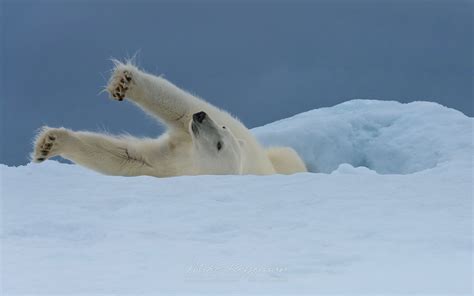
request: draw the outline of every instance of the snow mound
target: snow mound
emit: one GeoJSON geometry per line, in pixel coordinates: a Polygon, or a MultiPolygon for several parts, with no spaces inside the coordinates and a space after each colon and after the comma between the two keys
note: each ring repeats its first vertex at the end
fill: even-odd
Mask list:
{"type": "Polygon", "coordinates": [[[431,102],[415,102],[404,104],[393,101],[353,100],[332,107],[313,110],[254,129],[255,134],[266,146],[290,146],[297,150],[304,159],[310,171],[315,172],[329,173],[337,169],[340,164],[349,164],[353,167],[365,167],[382,174],[408,174],[436,167],[449,161],[460,161],[469,162],[473,153],[472,132],[473,120],[460,112],[431,102]]]}

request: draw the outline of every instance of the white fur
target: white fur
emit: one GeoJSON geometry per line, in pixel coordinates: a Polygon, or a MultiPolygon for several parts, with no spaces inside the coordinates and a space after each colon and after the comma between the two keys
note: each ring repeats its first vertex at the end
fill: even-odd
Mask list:
{"type": "Polygon", "coordinates": [[[272,163],[274,167],[275,171],[281,174],[291,174],[301,172],[306,172],[307,170],[305,165],[295,150],[291,148],[287,147],[273,147],[268,149],[267,150],[267,154],[272,163]]]}
{"type": "Polygon", "coordinates": [[[116,61],[114,70],[107,88],[112,97],[121,100],[126,97],[145,111],[161,120],[167,125],[168,129],[163,135],[156,139],[141,139],[128,136],[115,136],[83,131],[74,131],[63,128],[42,128],[35,141],[35,150],[32,154],[33,161],[39,162],[58,155],[76,163],[105,174],[128,176],[147,175],[161,177],[183,175],[210,174],[255,174],[260,175],[306,171],[304,164],[294,150],[288,148],[277,150],[271,149],[267,152],[258,142],[249,130],[239,121],[226,112],[182,90],[163,78],[146,73],[129,63],[125,64],[116,61]],[[210,119],[207,124],[215,128],[202,130],[196,138],[191,128],[194,114],[203,110],[210,119]],[[215,147],[216,141],[223,141],[223,149],[218,151],[215,147]]]}

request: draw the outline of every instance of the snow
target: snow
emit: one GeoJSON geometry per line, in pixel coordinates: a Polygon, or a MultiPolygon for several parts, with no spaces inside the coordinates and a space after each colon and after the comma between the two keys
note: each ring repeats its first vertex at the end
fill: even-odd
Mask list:
{"type": "Polygon", "coordinates": [[[457,110],[446,108],[436,103],[426,102],[413,102],[405,105],[394,101],[352,100],[333,107],[313,110],[255,129],[255,133],[262,142],[268,145],[285,145],[294,147],[303,157],[312,172],[330,173],[343,163],[350,164],[355,167],[364,166],[383,174],[407,174],[435,167],[439,164],[460,158],[465,159],[472,154],[472,119],[457,110]]]}
{"type": "Polygon", "coordinates": [[[337,294],[354,295],[381,294],[472,295],[473,151],[473,120],[459,112],[433,103],[419,102],[408,104],[372,101],[350,101],[337,106],[310,111],[254,130],[258,137],[268,144],[278,145],[289,144],[300,152],[314,172],[287,176],[189,176],[161,179],[149,177],[132,178],[103,176],[75,165],[62,164],[54,161],[17,167],[1,166],[1,294],[218,294],[337,294]]]}

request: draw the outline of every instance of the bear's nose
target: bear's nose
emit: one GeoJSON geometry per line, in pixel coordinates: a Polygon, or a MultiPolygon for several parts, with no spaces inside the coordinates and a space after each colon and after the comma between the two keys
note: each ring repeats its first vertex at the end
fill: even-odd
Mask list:
{"type": "Polygon", "coordinates": [[[204,119],[205,119],[207,114],[203,111],[193,114],[193,120],[199,122],[197,123],[202,123],[204,119]]]}

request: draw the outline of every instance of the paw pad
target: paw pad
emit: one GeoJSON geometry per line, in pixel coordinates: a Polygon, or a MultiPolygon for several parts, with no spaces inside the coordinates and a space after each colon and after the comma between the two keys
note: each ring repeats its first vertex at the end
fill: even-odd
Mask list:
{"type": "Polygon", "coordinates": [[[121,101],[125,98],[127,90],[129,89],[131,81],[132,81],[132,75],[130,71],[126,70],[117,70],[113,77],[111,82],[109,85],[108,90],[112,97],[120,101],[121,101]]]}
{"type": "Polygon", "coordinates": [[[56,135],[51,134],[52,130],[48,130],[44,131],[39,135],[35,145],[35,151],[33,155],[33,160],[37,162],[41,162],[45,160],[50,157],[54,156],[53,154],[53,150],[55,150],[56,142],[57,138],[56,135]]]}

